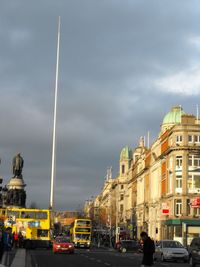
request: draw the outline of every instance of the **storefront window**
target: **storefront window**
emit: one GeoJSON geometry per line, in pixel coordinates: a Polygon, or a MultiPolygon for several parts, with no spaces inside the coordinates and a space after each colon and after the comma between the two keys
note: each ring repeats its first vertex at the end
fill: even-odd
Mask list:
{"type": "Polygon", "coordinates": [[[181,226],[175,226],[175,236],[178,237],[182,237],[182,231],[181,226]]]}

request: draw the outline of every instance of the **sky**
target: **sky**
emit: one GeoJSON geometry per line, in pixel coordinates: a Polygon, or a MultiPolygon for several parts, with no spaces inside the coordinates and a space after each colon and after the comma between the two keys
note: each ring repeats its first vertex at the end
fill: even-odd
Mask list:
{"type": "Polygon", "coordinates": [[[85,201],[100,193],[105,180],[107,168],[112,166],[113,178],[117,176],[119,169],[119,158],[121,150],[127,145],[133,149],[138,145],[140,136],[146,136],[150,131],[150,145],[157,138],[163,118],[173,105],[181,105],[184,111],[190,114],[196,114],[196,108],[200,103],[200,2],[196,0],[55,0],[10,0],[0,2],[0,143],[0,174],[3,178],[3,185],[7,184],[12,176],[12,159],[19,151],[24,159],[23,177],[26,184],[27,207],[34,203],[41,208],[49,207],[50,189],[53,119],[58,17],[61,16],[60,60],[59,65],[57,117],[56,166],[54,205],[56,210],[79,210],[85,201]]]}

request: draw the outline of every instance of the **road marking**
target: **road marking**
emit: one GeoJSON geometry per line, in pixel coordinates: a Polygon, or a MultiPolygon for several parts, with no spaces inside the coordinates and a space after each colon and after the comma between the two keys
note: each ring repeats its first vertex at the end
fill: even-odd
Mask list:
{"type": "Polygon", "coordinates": [[[108,266],[112,265],[108,263],[104,263],[104,265],[108,266]]]}

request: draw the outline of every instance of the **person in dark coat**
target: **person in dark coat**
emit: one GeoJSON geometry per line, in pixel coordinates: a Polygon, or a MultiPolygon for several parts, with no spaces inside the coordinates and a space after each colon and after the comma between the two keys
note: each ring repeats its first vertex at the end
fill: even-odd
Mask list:
{"type": "Polygon", "coordinates": [[[3,235],[3,239],[4,251],[10,251],[12,248],[12,236],[11,238],[12,234],[12,229],[11,227],[7,227],[4,232],[3,235]]]}
{"type": "Polygon", "coordinates": [[[146,232],[141,232],[140,236],[143,242],[143,256],[142,263],[141,267],[148,267],[153,265],[153,255],[155,252],[155,246],[154,241],[150,238],[146,232]]]}

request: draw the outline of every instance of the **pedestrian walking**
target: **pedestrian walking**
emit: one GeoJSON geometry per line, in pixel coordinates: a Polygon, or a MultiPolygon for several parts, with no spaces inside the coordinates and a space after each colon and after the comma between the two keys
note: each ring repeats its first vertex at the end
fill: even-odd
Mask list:
{"type": "Polygon", "coordinates": [[[17,232],[13,232],[13,242],[14,248],[18,248],[19,244],[19,236],[17,232]]]}
{"type": "Polygon", "coordinates": [[[12,248],[12,229],[11,227],[7,227],[4,232],[3,235],[3,241],[4,251],[10,251],[12,248]]]}
{"type": "Polygon", "coordinates": [[[23,236],[21,230],[19,233],[19,248],[23,248],[24,237],[23,236]]]}
{"type": "Polygon", "coordinates": [[[153,255],[155,252],[155,246],[154,241],[150,238],[146,232],[141,232],[140,236],[143,242],[143,256],[142,263],[141,267],[148,267],[153,265],[153,255]]]}

